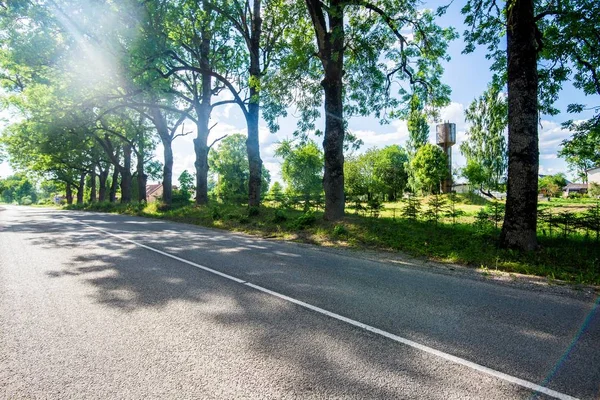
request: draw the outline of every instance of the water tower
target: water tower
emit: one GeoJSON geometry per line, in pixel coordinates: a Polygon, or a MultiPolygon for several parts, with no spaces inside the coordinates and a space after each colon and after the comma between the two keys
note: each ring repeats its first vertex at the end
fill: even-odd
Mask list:
{"type": "Polygon", "coordinates": [[[441,147],[447,156],[448,166],[448,176],[442,181],[442,193],[450,193],[452,189],[452,174],[451,170],[452,166],[452,151],[451,147],[456,143],[456,124],[447,122],[436,126],[437,145],[441,147]]]}

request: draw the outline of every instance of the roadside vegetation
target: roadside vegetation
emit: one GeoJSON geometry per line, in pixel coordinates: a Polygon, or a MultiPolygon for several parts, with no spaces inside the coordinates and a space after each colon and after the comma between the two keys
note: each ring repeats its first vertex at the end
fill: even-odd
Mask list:
{"type": "MultiPolygon", "coordinates": [[[[452,120],[435,134],[429,128],[439,121],[442,109],[452,103],[451,88],[443,79],[451,42],[461,35],[456,29],[438,23],[453,3],[433,9],[419,1],[215,0],[107,1],[54,0],[0,2],[0,106],[9,118],[0,135],[0,160],[7,160],[16,173],[0,182],[0,196],[4,202],[22,204],[67,203],[69,208],[128,213],[317,243],[407,251],[412,254],[479,267],[534,274],[581,283],[599,283],[597,206],[583,202],[563,203],[556,199],[567,182],[564,176],[540,177],[539,117],[569,111],[574,119],[563,124],[572,134],[559,151],[583,184],[591,167],[600,165],[600,107],[596,104],[568,104],[563,111],[554,107],[583,97],[558,98],[565,83],[590,96],[600,95],[600,46],[596,46],[600,24],[600,1],[584,0],[553,6],[537,0],[496,1],[466,0],[460,5],[466,30],[462,36],[464,54],[485,46],[491,74],[488,88],[477,94],[464,114],[467,130],[458,142],[452,120]],[[404,120],[408,131],[407,141],[380,148],[361,149],[362,141],[352,133],[351,118],[364,117],[381,124],[404,120]],[[488,199],[505,198],[502,202],[447,196],[454,176],[488,199]],[[267,148],[261,140],[264,130],[278,132],[282,118],[295,118],[296,128],[286,127],[288,139],[267,148]],[[177,186],[173,184],[186,159],[173,143],[183,136],[194,135],[188,146],[194,171],[180,174],[177,186]],[[452,171],[451,147],[466,158],[464,169],[452,171]],[[274,166],[268,156],[279,157],[281,182],[270,181],[274,166]],[[148,192],[148,182],[162,182],[160,199],[148,192]],[[237,109],[239,121],[229,115],[226,105],[237,109]],[[538,192],[552,200],[539,203],[538,192]],[[231,125],[246,133],[232,133],[231,125]]],[[[590,184],[590,195],[599,196],[600,189],[590,184]]]]}
{"type": "MultiPolygon", "coordinates": [[[[555,282],[560,281],[582,284],[600,285],[600,243],[598,239],[600,224],[600,205],[591,199],[585,201],[586,208],[567,219],[557,210],[547,207],[556,218],[550,220],[543,212],[538,233],[539,251],[523,252],[498,248],[498,242],[503,214],[503,203],[490,201],[481,206],[482,197],[470,195],[411,197],[398,202],[385,202],[374,208],[365,203],[347,204],[350,211],[341,221],[329,222],[323,220],[321,207],[312,207],[305,212],[303,202],[266,201],[258,213],[249,211],[248,206],[214,202],[211,206],[198,206],[183,203],[163,211],[159,203],[143,204],[117,204],[109,202],[66,206],[68,208],[117,213],[162,219],[258,235],[262,237],[290,240],[326,246],[334,246],[358,249],[375,249],[406,252],[411,255],[446,263],[455,263],[482,269],[541,276],[555,282]],[[416,203],[418,210],[415,216],[409,211],[416,203]]],[[[581,201],[573,203],[561,199],[556,205],[582,205],[581,201]]]]}

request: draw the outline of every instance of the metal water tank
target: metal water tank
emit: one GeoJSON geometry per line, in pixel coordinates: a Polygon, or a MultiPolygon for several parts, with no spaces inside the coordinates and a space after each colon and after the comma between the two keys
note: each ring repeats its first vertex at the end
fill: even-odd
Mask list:
{"type": "Polygon", "coordinates": [[[453,146],[456,142],[456,125],[453,123],[445,123],[436,125],[437,137],[437,144],[442,145],[453,146]]]}

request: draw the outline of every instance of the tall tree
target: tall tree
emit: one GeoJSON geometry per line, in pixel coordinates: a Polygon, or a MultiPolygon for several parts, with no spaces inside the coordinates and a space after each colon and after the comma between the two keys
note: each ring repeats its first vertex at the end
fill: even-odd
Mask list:
{"type": "Polygon", "coordinates": [[[448,88],[440,83],[439,79],[442,71],[439,61],[446,58],[447,41],[455,36],[451,29],[444,30],[434,25],[432,12],[419,10],[417,1],[402,2],[343,0],[305,0],[315,34],[317,50],[311,53],[316,54],[321,65],[321,84],[324,96],[325,126],[323,146],[325,163],[324,173],[325,207],[324,219],[335,220],[344,216],[344,161],[343,148],[346,126],[344,115],[375,113],[377,117],[385,119],[387,111],[394,110],[402,103],[408,102],[413,92],[422,96],[424,102],[435,107],[448,102],[448,88]],[[389,93],[394,78],[407,81],[407,87],[399,86],[400,100],[389,93]],[[382,58],[390,60],[388,64],[380,62],[382,58]],[[408,34],[414,34],[412,40],[408,39],[408,34]]]}
{"type": "MultiPolygon", "coordinates": [[[[496,82],[508,84],[508,171],[506,211],[501,236],[501,246],[532,251],[537,248],[537,190],[539,162],[538,135],[538,118],[540,111],[552,114],[558,112],[553,106],[564,81],[572,77],[575,86],[581,88],[585,94],[600,93],[600,49],[597,44],[600,27],[600,4],[594,0],[514,0],[506,1],[504,7],[496,0],[468,0],[462,11],[466,15],[465,22],[471,29],[465,32],[466,52],[474,51],[476,45],[487,45],[488,57],[492,59],[496,82]],[[506,32],[506,48],[502,45],[500,32],[506,32]]],[[[581,109],[580,104],[570,109],[581,109]]]]}
{"type": "Polygon", "coordinates": [[[430,193],[439,193],[441,181],[448,175],[448,166],[447,157],[440,147],[432,144],[426,144],[419,149],[411,162],[411,166],[417,178],[422,185],[424,190],[430,193]]]}
{"type": "Polygon", "coordinates": [[[487,195],[491,196],[489,191],[498,189],[500,182],[503,178],[507,167],[507,155],[505,135],[505,131],[507,124],[507,104],[498,87],[492,84],[482,96],[472,102],[465,113],[465,120],[470,123],[470,129],[466,132],[467,138],[460,146],[460,150],[466,158],[468,165],[478,165],[481,170],[479,184],[482,191],[488,190],[487,195]]]}

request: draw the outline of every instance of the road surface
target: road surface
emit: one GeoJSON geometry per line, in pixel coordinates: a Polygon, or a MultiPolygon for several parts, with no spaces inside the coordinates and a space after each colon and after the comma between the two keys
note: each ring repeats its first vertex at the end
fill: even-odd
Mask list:
{"type": "Polygon", "coordinates": [[[133,217],[9,206],[0,207],[0,399],[155,399],[308,398],[453,399],[598,398],[600,394],[600,312],[597,302],[537,292],[405,266],[376,262],[306,245],[289,244],[181,224],[133,217]]]}

